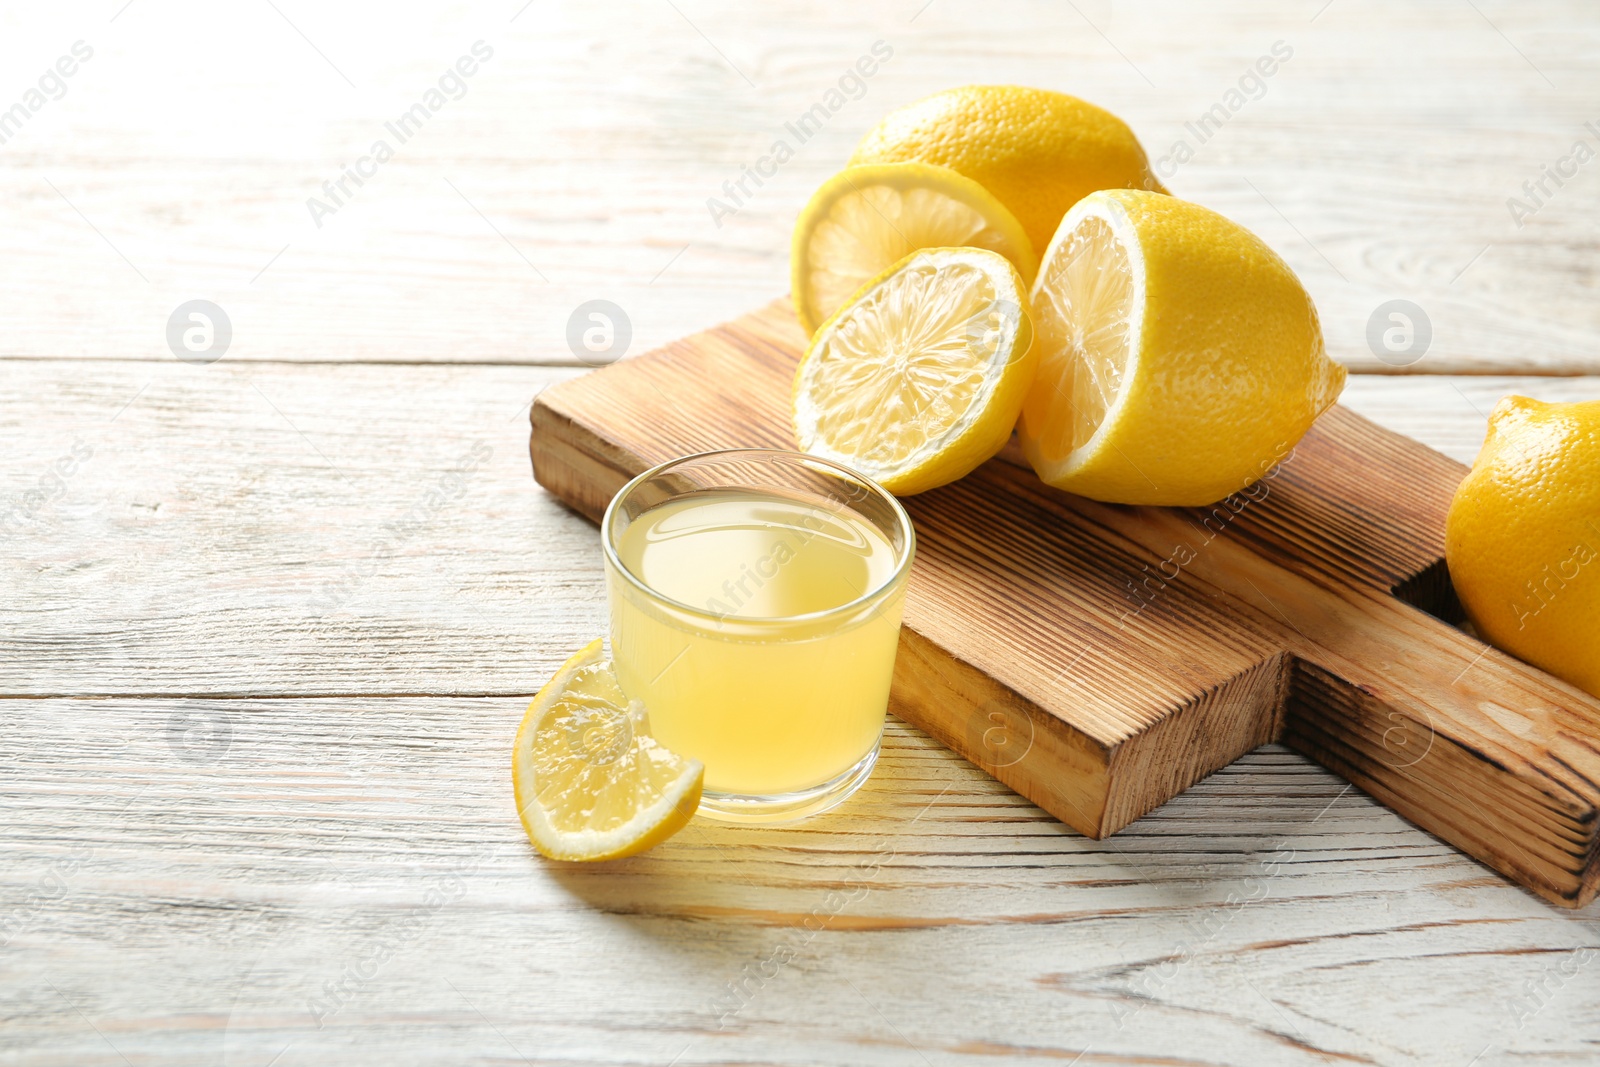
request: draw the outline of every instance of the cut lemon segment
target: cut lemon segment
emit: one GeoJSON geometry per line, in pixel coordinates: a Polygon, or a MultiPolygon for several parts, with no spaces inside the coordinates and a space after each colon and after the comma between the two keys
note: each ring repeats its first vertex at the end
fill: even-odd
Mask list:
{"type": "Polygon", "coordinates": [[[1024,286],[1016,269],[1000,254],[976,248],[934,248],[915,252],[872,280],[816,332],[797,370],[793,395],[793,421],[798,444],[807,452],[850,466],[898,495],[911,495],[957,480],[999,451],[1009,438],[1034,374],[1033,333],[1024,286]]]}
{"type": "Polygon", "coordinates": [[[556,860],[605,860],[636,854],[665,840],[686,825],[698,807],[703,783],[703,764],[674,754],[647,736],[644,708],[625,698],[603,653],[601,640],[596,640],[572,656],[532,700],[516,736],[512,763],[514,792],[519,815],[531,842],[543,855],[556,860]]]}
{"type": "Polygon", "coordinates": [[[1214,503],[1255,483],[1286,458],[1317,417],[1338,399],[1347,372],[1327,357],[1315,307],[1294,272],[1254,234],[1210,210],[1160,193],[1120,188],[1092,193],[1068,212],[1044,256],[1032,294],[1039,349],[1039,370],[1017,425],[1023,452],[1044,482],[1080,495],[1114,503],[1193,506],[1214,503]]]}
{"type": "Polygon", "coordinates": [[[944,166],[918,163],[894,163],[849,167],[824,183],[801,213],[793,235],[791,260],[793,300],[799,320],[809,336],[865,284],[912,252],[924,248],[966,246],[989,249],[1008,258],[1028,284],[1033,280],[1036,263],[1035,251],[1020,223],[995,197],[977,183],[944,166]]]}

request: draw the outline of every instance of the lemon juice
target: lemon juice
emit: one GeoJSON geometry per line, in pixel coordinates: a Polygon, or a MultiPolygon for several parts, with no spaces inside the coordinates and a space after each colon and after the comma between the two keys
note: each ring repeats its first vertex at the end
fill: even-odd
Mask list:
{"type": "Polygon", "coordinates": [[[612,657],[623,693],[645,705],[651,734],[672,752],[704,762],[707,796],[774,797],[822,787],[874,759],[883,724],[902,614],[907,544],[898,550],[879,526],[843,503],[764,489],[720,488],[686,493],[642,510],[615,536],[609,569],[612,657]]]}

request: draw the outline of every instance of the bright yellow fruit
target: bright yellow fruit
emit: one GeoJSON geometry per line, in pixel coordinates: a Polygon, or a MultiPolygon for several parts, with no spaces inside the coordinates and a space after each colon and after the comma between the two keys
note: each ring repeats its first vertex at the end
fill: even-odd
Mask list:
{"type": "Polygon", "coordinates": [[[1449,570],[1458,596],[1481,636],[1498,647],[1565,680],[1595,696],[1600,696],[1600,401],[1552,405],[1514,395],[1501,401],[1491,416],[1488,436],[1472,470],[1456,492],[1447,520],[1446,547],[1449,570]]]}
{"type": "Polygon", "coordinates": [[[924,162],[948,167],[981,184],[1019,220],[1036,252],[1043,251],[1066,212],[1083,197],[1098,189],[1135,188],[1166,192],[1150,170],[1144,150],[1127,125],[1113,114],[1075,97],[1052,91],[1014,86],[974,85],[943,91],[890,113],[862,139],[849,163],[924,162]]]}
{"type": "Polygon", "coordinates": [[[1007,257],[1028,285],[1032,282],[1036,267],[1035,250],[1015,217],[979,184],[948,168],[915,162],[848,167],[822,185],[802,212],[794,229],[791,258],[792,294],[799,321],[809,335],[868,282],[912,252],[922,248],[964,246],[985,248],[1007,257]]]}
{"type": "Polygon", "coordinates": [[[703,782],[703,764],[674,755],[647,735],[644,708],[624,696],[602,651],[602,641],[596,640],[572,656],[534,698],[523,719],[513,747],[513,785],[519,815],[530,840],[543,855],[556,860],[605,860],[636,854],[662,842],[685,826],[698,808],[703,782]]]}
{"type": "Polygon", "coordinates": [[[999,451],[1008,440],[1036,368],[1026,290],[1014,266],[1000,254],[977,248],[938,248],[916,251],[870,282],[815,334],[797,370],[793,393],[793,422],[801,449],[851,467],[899,495],[917,494],[960,478],[999,451]]]}
{"type": "Polygon", "coordinates": [[[1292,270],[1252,233],[1215,212],[1169,196],[1140,190],[1108,190],[1089,195],[1069,213],[1042,259],[1032,296],[1040,363],[1018,426],[1023,451],[1043,481],[1070,492],[1108,502],[1157,505],[1211,504],[1252,484],[1286,458],[1320,413],[1337,401],[1347,372],[1327,357],[1315,307],[1292,270]]]}

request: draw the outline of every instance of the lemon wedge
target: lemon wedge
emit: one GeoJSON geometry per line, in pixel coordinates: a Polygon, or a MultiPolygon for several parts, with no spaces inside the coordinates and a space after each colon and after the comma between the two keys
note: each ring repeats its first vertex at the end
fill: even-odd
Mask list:
{"type": "Polygon", "coordinates": [[[512,762],[514,793],[520,818],[532,844],[545,856],[559,860],[605,860],[632,855],[657,845],[685,826],[698,807],[703,781],[703,764],[677,756],[648,737],[643,706],[624,697],[598,639],[570,657],[531,702],[516,736],[512,762]]]}
{"type": "Polygon", "coordinates": [[[1092,193],[1072,207],[1047,250],[1031,295],[1040,350],[1038,374],[1022,409],[1018,430],[1023,451],[1043,481],[1070,492],[1113,503],[1193,506],[1213,503],[1258,481],[1287,457],[1318,416],[1337,400],[1347,373],[1327,356],[1315,306],[1294,272],[1254,234],[1213,211],[1163,194],[1128,188],[1092,193]]]}
{"type": "Polygon", "coordinates": [[[1033,333],[1024,285],[1015,267],[999,253],[975,248],[935,248],[916,251],[867,284],[815,334],[798,368],[793,389],[793,424],[802,450],[847,465],[901,496],[922,492],[958,479],[998,452],[1009,438],[1034,374],[1033,333]]]}
{"type": "Polygon", "coordinates": [[[809,336],[865,284],[912,252],[923,248],[965,246],[986,248],[1009,258],[1027,284],[1032,282],[1036,264],[1035,251],[1020,223],[1002,203],[976,182],[946,167],[917,162],[850,166],[823,184],[802,212],[794,230],[791,255],[792,295],[798,318],[809,336]]]}

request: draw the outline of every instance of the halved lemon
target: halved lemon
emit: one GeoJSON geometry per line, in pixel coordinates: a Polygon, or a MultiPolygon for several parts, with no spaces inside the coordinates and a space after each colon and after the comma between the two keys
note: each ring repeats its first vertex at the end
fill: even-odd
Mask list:
{"type": "Polygon", "coordinates": [[[849,163],[864,164],[913,161],[946,166],[981,184],[1007,207],[1023,226],[1036,253],[1044,252],[1065,213],[1079,200],[1095,190],[1127,187],[1165,191],[1150,169],[1147,155],[1129,127],[1120,118],[1086,101],[1055,91],[1012,85],[969,85],[944,90],[890,112],[862,138],[849,163]]]}
{"type": "Polygon", "coordinates": [[[644,708],[625,698],[603,653],[601,640],[596,640],[569,658],[531,702],[516,736],[512,761],[514,792],[519,815],[531,842],[543,855],[556,860],[604,860],[633,855],[662,842],[686,825],[698,807],[703,781],[703,764],[676,755],[647,736],[644,708]]]}
{"type": "Polygon", "coordinates": [[[978,183],[946,167],[918,162],[849,166],[822,185],[799,216],[791,243],[792,296],[801,326],[811,335],[865,284],[910,253],[922,248],[968,246],[988,249],[1009,258],[1027,285],[1033,280],[1037,260],[1025,230],[1005,206],[978,183]]]}
{"type": "Polygon", "coordinates": [[[793,391],[793,420],[797,441],[804,451],[848,465],[900,496],[920,493],[960,478],[999,451],[1007,442],[1034,374],[1033,333],[1023,281],[1013,265],[998,253],[975,248],[935,248],[916,251],[862,287],[852,300],[817,331],[798,368],[793,391]]]}
{"type": "Polygon", "coordinates": [[[1045,254],[1032,294],[1040,367],[1017,424],[1022,449],[1043,481],[1070,492],[1115,504],[1208,505],[1253,484],[1286,459],[1314,421],[1340,395],[1347,372],[1327,357],[1315,307],[1293,270],[1249,230],[1206,208],[1160,193],[1119,188],[1089,194],[1068,212],[1045,254]]]}

